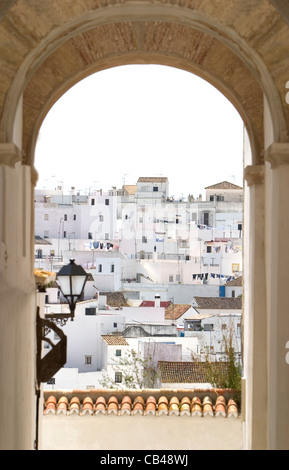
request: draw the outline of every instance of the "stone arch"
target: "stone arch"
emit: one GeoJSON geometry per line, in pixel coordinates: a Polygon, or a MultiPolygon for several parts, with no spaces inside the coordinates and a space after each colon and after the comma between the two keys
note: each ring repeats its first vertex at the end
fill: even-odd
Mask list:
{"type": "Polygon", "coordinates": [[[155,63],[174,66],[193,72],[208,81],[229,99],[242,117],[248,132],[252,150],[254,164],[264,163],[263,113],[263,96],[267,99],[271,113],[274,131],[274,140],[287,141],[288,131],[282,105],[278,91],[262,59],[244,39],[217,18],[217,11],[213,8],[210,16],[205,15],[206,8],[199,7],[197,11],[189,7],[190,2],[185,2],[185,15],[182,1],[173,6],[170,2],[161,2],[156,9],[140,1],[131,6],[130,1],[120,5],[116,2],[112,9],[99,6],[88,14],[85,10],[76,18],[69,17],[66,23],[50,31],[45,38],[41,40],[20,66],[9,93],[4,110],[1,128],[1,134],[6,141],[11,141],[13,133],[13,124],[19,98],[23,92],[23,163],[33,165],[33,154],[38,131],[44,117],[54,102],[71,86],[81,79],[94,72],[118,65],[137,63],[155,63]]]}

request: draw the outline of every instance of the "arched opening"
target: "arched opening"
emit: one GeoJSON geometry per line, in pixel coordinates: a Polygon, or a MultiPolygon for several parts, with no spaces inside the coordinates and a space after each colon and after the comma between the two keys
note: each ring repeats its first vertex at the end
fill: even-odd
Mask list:
{"type": "MultiPolygon", "coordinates": [[[[94,197],[97,189],[107,191],[114,186],[120,190],[123,184],[135,185],[140,176],[165,176],[169,178],[169,198],[178,201],[178,210],[183,212],[182,205],[189,211],[188,195],[201,196],[206,200],[205,187],[226,181],[243,186],[243,123],[236,110],[214,87],[188,72],[163,66],[131,65],[101,72],[84,80],[70,90],[53,106],[40,129],[40,141],[36,148],[36,169],[42,168],[43,180],[39,187],[48,191],[60,186],[66,201],[72,185],[80,196],[94,197]],[[138,97],[140,89],[144,96],[138,97]],[[64,164],[61,169],[61,159],[64,164]],[[68,108],[67,115],[64,108],[68,108]]],[[[202,273],[209,269],[217,291],[217,275],[220,283],[220,263],[209,261],[209,267],[201,267],[202,273]]],[[[217,222],[217,226],[210,229],[215,235],[230,237],[227,224],[217,222]]],[[[59,243],[56,233],[52,234],[53,219],[47,213],[47,221],[51,229],[49,235],[44,235],[52,244],[55,237],[55,252],[59,243]]],[[[201,346],[191,347],[191,356],[188,352],[191,346],[183,347],[184,353],[180,360],[189,362],[201,346]]],[[[82,261],[84,266],[92,269],[97,287],[101,286],[93,266],[89,262],[92,254],[88,251],[82,261]]],[[[165,253],[157,247],[158,256],[166,261],[174,259],[174,253],[165,253]]],[[[212,342],[210,358],[220,358],[221,349],[217,351],[216,344],[212,342]]],[[[97,382],[96,389],[101,388],[99,382],[104,374],[98,372],[93,380],[91,373],[88,380],[97,382]]],[[[46,390],[66,389],[64,382],[61,386],[57,381],[58,386],[45,384],[46,390]]],[[[241,336],[238,335],[236,356],[241,357],[241,336]]],[[[43,215],[40,210],[38,229],[43,230],[43,215]]],[[[125,253],[130,260],[137,240],[131,242],[133,249],[125,253]]],[[[180,264],[187,267],[191,260],[187,258],[177,264],[181,271],[180,264]]],[[[169,275],[162,279],[156,277],[153,283],[164,284],[169,275]]],[[[178,283],[186,284],[188,278],[183,273],[178,283]]],[[[168,338],[164,333],[164,340],[172,344],[176,337],[168,338]]],[[[146,256],[153,256],[152,251],[146,245],[146,256]]],[[[226,270],[227,275],[221,278],[227,279],[235,274],[226,270]]],[[[97,256],[102,257],[94,250],[94,262],[99,263],[97,256]]],[[[66,239],[70,236],[65,225],[63,231],[66,239]]],[[[242,238],[234,242],[241,249],[242,238]]],[[[237,225],[229,228],[236,234],[237,225]]],[[[92,239],[98,240],[100,234],[96,233],[92,239]]],[[[148,297],[139,297],[146,300],[152,298],[150,292],[148,297]]],[[[63,236],[61,233],[61,248],[65,250],[63,246],[63,236]]],[[[237,332],[234,324],[234,342],[237,332]]],[[[37,231],[36,235],[43,236],[43,232],[37,231]]],[[[78,257],[77,248],[72,256],[78,257]]],[[[241,200],[233,204],[242,206],[241,200]]],[[[123,240],[119,242],[122,251],[123,240]]],[[[70,359],[68,368],[73,366],[70,359]]],[[[174,241],[170,235],[170,245],[174,241]]],[[[240,314],[238,325],[242,322],[240,314]]],[[[189,244],[187,253],[191,253],[189,244]]],[[[90,233],[90,226],[85,231],[90,233]]],[[[175,389],[181,386],[176,384],[175,389]]]]}
{"type": "Polygon", "coordinates": [[[35,166],[39,174],[37,188],[64,181],[68,191],[72,186],[86,191],[95,184],[107,190],[114,186],[120,187],[123,182],[134,185],[140,174],[167,175],[170,181],[170,195],[175,197],[192,193],[205,196],[203,188],[222,178],[242,187],[243,181],[243,123],[238,113],[228,100],[209,83],[189,72],[171,67],[154,65],[128,65],[109,69],[92,75],[82,80],[63,95],[48,113],[40,129],[35,152],[35,166]],[[173,180],[179,180],[179,186],[173,180]],[[210,172],[215,173],[211,179],[210,172]]]}
{"type": "Polygon", "coordinates": [[[9,422],[9,427],[0,426],[1,438],[4,447],[32,447],[34,427],[33,413],[34,407],[34,326],[31,317],[35,304],[32,273],[33,225],[31,189],[36,176],[33,169],[36,140],[41,123],[54,102],[72,85],[91,73],[119,65],[138,63],[155,63],[175,66],[200,75],[214,85],[233,103],[245,122],[253,155],[244,170],[247,183],[247,276],[245,310],[247,314],[245,350],[249,359],[246,380],[246,420],[247,444],[248,448],[283,447],[288,444],[288,399],[283,391],[288,389],[287,371],[284,359],[285,332],[289,321],[283,313],[289,303],[282,263],[288,261],[286,243],[280,227],[289,227],[285,201],[288,194],[288,107],[284,98],[287,71],[288,30],[286,23],[270,2],[261,1],[257,8],[249,2],[232,2],[224,10],[206,1],[192,8],[190,2],[151,4],[142,1],[119,3],[112,5],[94,3],[88,13],[86,3],[80,1],[77,9],[67,9],[56,2],[46,7],[43,17],[38,16],[34,4],[25,4],[24,0],[18,0],[6,11],[8,18],[1,22],[2,37],[7,39],[2,50],[6,52],[7,43],[13,50],[13,65],[3,54],[4,70],[0,98],[2,106],[0,134],[1,138],[2,203],[1,256],[5,291],[1,321],[1,331],[12,332],[13,343],[7,333],[1,345],[14,372],[8,371],[8,361],[2,361],[1,372],[4,378],[1,393],[6,399],[9,390],[16,394],[17,384],[25,384],[24,390],[30,420],[15,407],[12,419],[8,410],[3,410],[3,423],[9,422]],[[31,40],[31,30],[26,26],[28,13],[38,25],[31,40]],[[278,58],[271,52],[275,32],[279,41],[278,58]],[[20,17],[24,35],[15,34],[20,17]],[[285,407],[280,411],[277,405],[280,396],[285,407]],[[30,341],[23,341],[23,329],[27,334],[30,341]],[[272,27],[269,35],[267,25],[269,20],[272,27]]]}

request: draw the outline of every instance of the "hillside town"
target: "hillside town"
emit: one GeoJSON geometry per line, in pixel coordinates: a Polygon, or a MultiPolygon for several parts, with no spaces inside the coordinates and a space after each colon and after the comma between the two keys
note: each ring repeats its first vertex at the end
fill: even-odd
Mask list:
{"type": "MultiPolygon", "coordinates": [[[[62,329],[67,337],[67,362],[44,386],[44,390],[119,388],[193,388],[197,386],[208,387],[212,385],[197,366],[206,360],[221,363],[226,360],[226,342],[231,339],[237,365],[242,366],[241,326],[242,322],[242,234],[243,188],[226,181],[205,188],[206,194],[205,201],[201,196],[176,199],[170,196],[168,179],[164,177],[140,177],[135,185],[125,185],[120,189],[113,187],[110,191],[91,190],[86,194],[72,188],[68,195],[61,186],[53,190],[35,189],[35,272],[38,277],[45,273],[52,274],[45,285],[45,292],[39,292],[45,313],[48,317],[70,311],[56,281],[58,270],[72,259],[89,274],[82,297],[77,304],[74,320],[66,322],[62,329]],[[143,372],[149,367],[154,372],[147,378],[143,372]]],[[[58,339],[50,332],[51,341],[58,339]]]]}

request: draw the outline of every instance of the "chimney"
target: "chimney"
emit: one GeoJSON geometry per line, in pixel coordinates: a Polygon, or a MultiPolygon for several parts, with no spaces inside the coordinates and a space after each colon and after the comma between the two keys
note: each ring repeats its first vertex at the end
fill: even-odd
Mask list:
{"type": "Polygon", "coordinates": [[[155,295],[155,307],[160,307],[160,295],[155,295]]]}

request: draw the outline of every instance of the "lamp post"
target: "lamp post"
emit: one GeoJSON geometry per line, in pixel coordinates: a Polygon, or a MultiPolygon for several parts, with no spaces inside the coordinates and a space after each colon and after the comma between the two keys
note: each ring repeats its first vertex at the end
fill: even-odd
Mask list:
{"type": "Polygon", "coordinates": [[[69,264],[61,268],[57,275],[57,282],[64,296],[67,300],[69,305],[70,313],[56,313],[46,314],[45,318],[41,318],[39,308],[37,306],[37,376],[39,384],[48,380],[66,363],[66,348],[67,344],[66,337],[63,332],[56,324],[60,324],[60,326],[64,326],[69,319],[74,320],[76,302],[82,295],[88,276],[85,270],[80,266],[75,264],[74,259],[71,259],[69,264]],[[52,329],[56,333],[59,340],[57,344],[53,344],[52,340],[46,337],[47,333],[52,329]],[[43,357],[42,352],[42,341],[50,344],[51,348],[49,352],[43,357]]]}
{"type": "Polygon", "coordinates": [[[37,418],[37,426],[35,444],[35,448],[38,449],[38,425],[39,407],[41,391],[40,384],[46,382],[56,374],[66,364],[67,344],[67,339],[62,330],[55,324],[60,323],[61,326],[65,325],[69,317],[72,321],[74,317],[76,303],[82,295],[88,275],[84,269],[80,266],[75,264],[74,259],[71,259],[69,264],[61,268],[57,275],[57,282],[64,296],[67,300],[69,305],[70,313],[64,314],[47,314],[44,319],[40,315],[40,308],[37,306],[37,321],[36,325],[37,343],[36,361],[37,365],[37,386],[36,390],[37,404],[36,408],[37,418]],[[50,339],[46,337],[47,333],[52,329],[57,336],[58,340],[55,345],[50,339]],[[44,356],[42,342],[47,343],[52,347],[44,356]]]}
{"type": "Polygon", "coordinates": [[[83,293],[86,282],[88,278],[88,275],[84,269],[80,265],[76,265],[74,259],[71,259],[69,264],[62,267],[57,275],[56,281],[63,295],[67,300],[69,305],[70,313],[50,314],[46,314],[45,318],[53,321],[62,325],[66,324],[67,320],[70,319],[73,321],[75,313],[76,302],[80,299],[83,293]]]}

